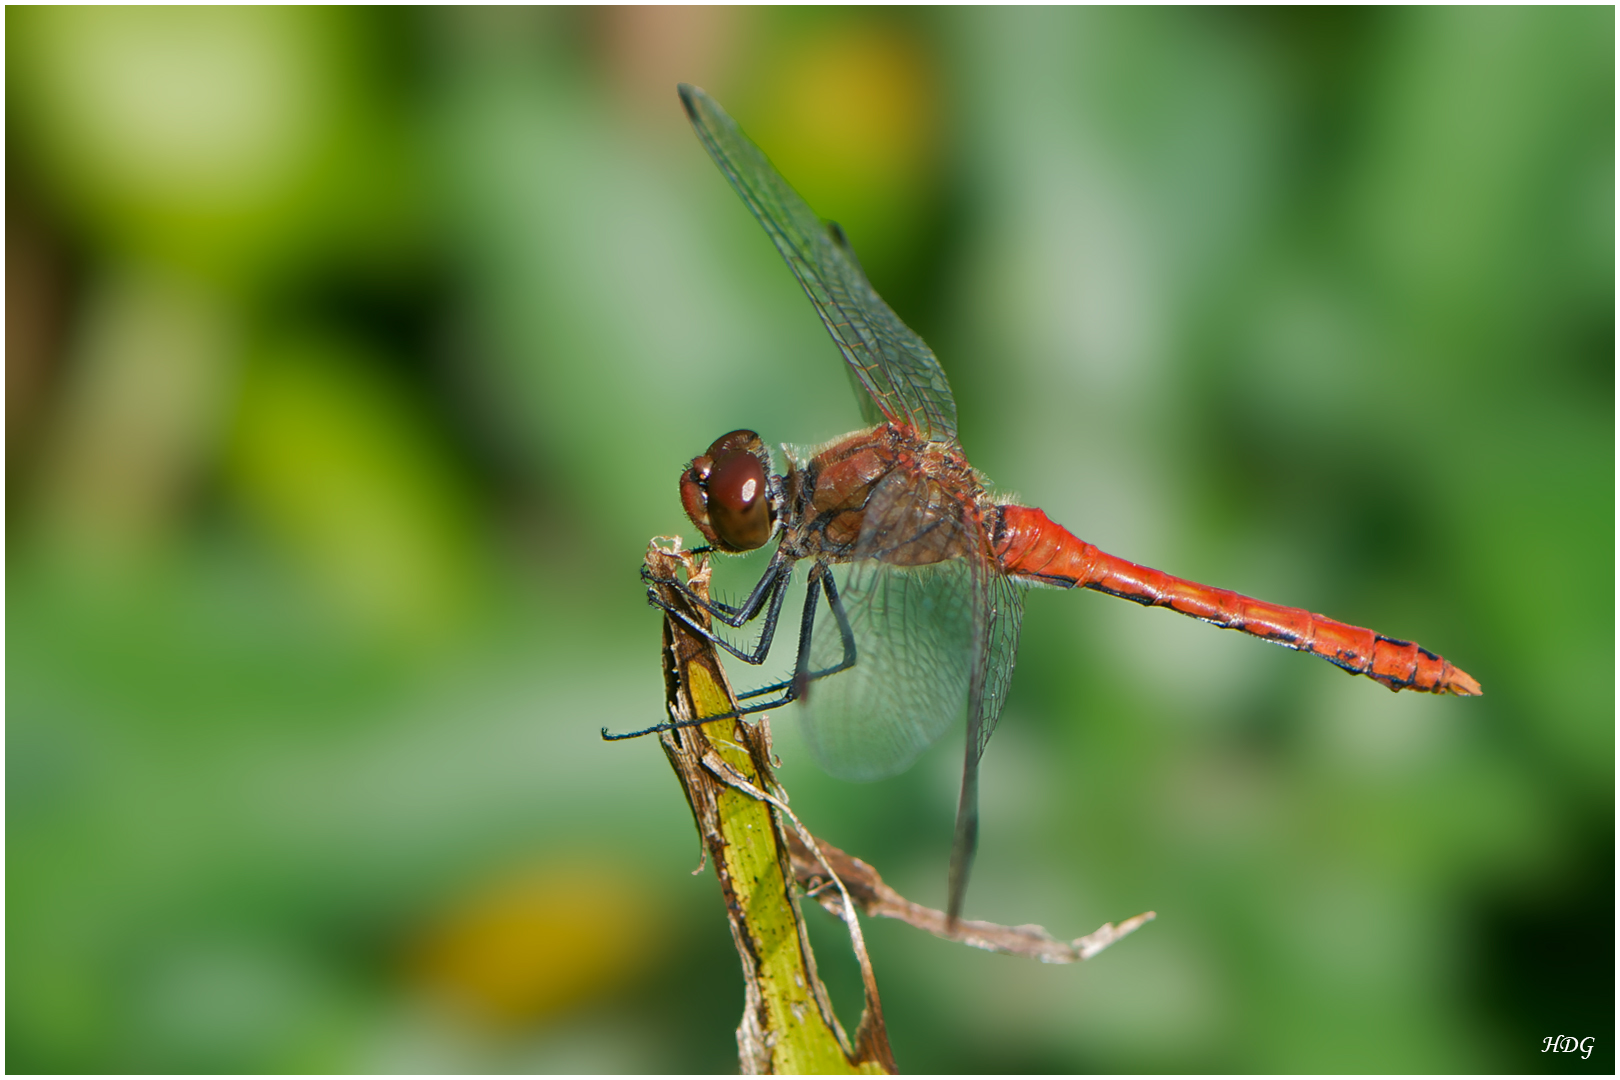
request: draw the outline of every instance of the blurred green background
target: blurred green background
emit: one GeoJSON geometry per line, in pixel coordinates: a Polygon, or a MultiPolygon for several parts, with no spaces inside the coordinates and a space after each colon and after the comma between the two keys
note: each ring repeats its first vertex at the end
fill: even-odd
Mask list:
{"type": "MultiPolygon", "coordinates": [[[[1047,967],[952,946],[891,923],[868,926],[897,1060],[907,1071],[1614,1071],[1614,10],[7,9],[7,1046],[9,1071],[730,1071],[743,990],[719,900],[677,786],[653,740],[605,745],[596,734],[660,718],[659,623],[635,574],[650,535],[683,532],[677,471],[719,433],[742,425],[802,447],[860,424],[838,357],[787,270],[688,130],[673,84],[700,83],[731,111],[820,212],[845,224],[877,287],[940,354],[958,397],[964,446],[987,475],[1105,549],[1173,572],[1419,640],[1481,679],[1478,701],[1391,693],[1313,660],[1095,594],[1032,593],[1011,701],[985,763],[983,838],[967,914],[1075,936],[1151,907],[1161,919],[1084,967],[1047,967]],[[1539,1053],[1559,1034],[1597,1039],[1591,1059],[1539,1053]]],[[[949,737],[906,776],[864,787],[829,780],[804,761],[789,708],[774,725],[786,784],[812,830],[870,861],[913,900],[942,905],[960,743],[949,737]]],[[[812,910],[824,973],[851,1025],[859,986],[839,929],[812,910]]]]}

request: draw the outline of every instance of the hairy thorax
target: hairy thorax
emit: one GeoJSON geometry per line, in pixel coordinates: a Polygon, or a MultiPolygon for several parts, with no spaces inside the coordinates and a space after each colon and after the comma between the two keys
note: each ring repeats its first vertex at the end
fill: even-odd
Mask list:
{"type": "Polygon", "coordinates": [[[894,425],[887,424],[842,437],[821,448],[806,462],[791,461],[784,492],[793,524],[784,535],[781,549],[794,558],[821,558],[836,562],[862,555],[898,565],[926,565],[966,555],[984,541],[980,514],[990,501],[982,483],[955,445],[930,442],[894,425]],[[870,512],[883,515],[857,550],[870,512]]]}

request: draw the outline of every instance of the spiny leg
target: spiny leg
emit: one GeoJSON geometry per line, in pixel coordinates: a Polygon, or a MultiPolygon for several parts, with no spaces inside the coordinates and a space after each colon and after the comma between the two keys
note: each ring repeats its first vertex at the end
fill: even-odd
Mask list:
{"type": "MultiPolygon", "coordinates": [[[[791,575],[792,561],[779,554],[773,556],[762,577],[742,604],[734,606],[700,596],[686,583],[676,578],[660,578],[652,575],[647,567],[643,566],[640,576],[652,586],[664,585],[673,587],[687,599],[719,621],[733,628],[739,628],[757,616],[769,593],[791,575]]],[[[655,588],[649,587],[650,602],[669,611],[668,606],[657,597],[655,588]]]]}
{"type": "Polygon", "coordinates": [[[747,652],[739,649],[663,599],[653,586],[648,589],[649,603],[677,619],[688,629],[746,663],[758,665],[763,663],[773,643],[779,615],[791,576],[792,564],[785,560],[773,560],[745,603],[733,609],[728,605],[712,603],[696,595],[683,583],[676,581],[660,582],[680,589],[685,598],[725,625],[739,628],[759,615],[761,606],[768,602],[761,634],[753,649],[747,652]]]}
{"type": "Polygon", "coordinates": [[[715,721],[729,719],[741,719],[750,714],[776,707],[777,703],[773,702],[754,706],[745,707],[711,716],[664,722],[641,730],[614,734],[605,727],[601,728],[601,736],[604,741],[615,741],[640,737],[645,735],[707,724],[715,721]]]}
{"type": "MultiPolygon", "coordinates": [[[[812,570],[805,604],[801,617],[801,633],[794,678],[740,694],[740,700],[780,691],[780,698],[739,707],[735,710],[706,717],[666,722],[635,731],[612,735],[604,726],[601,733],[604,740],[615,741],[749,715],[785,706],[800,698],[809,682],[847,669],[856,663],[856,645],[848,617],[829,568],[824,564],[817,564],[812,570]],[[819,581],[839,629],[843,655],[836,665],[814,672],[809,672],[809,651],[817,597],[816,586],[819,581]]],[[[791,567],[787,564],[771,600],[764,637],[765,648],[758,650],[759,660],[752,660],[703,628],[695,626],[690,618],[659,601],[657,605],[708,640],[725,648],[740,659],[753,663],[761,662],[775,628],[791,567]]]]}
{"type": "Polygon", "coordinates": [[[810,636],[813,625],[813,608],[816,598],[815,581],[819,579],[838,628],[843,652],[842,658],[837,664],[821,670],[807,673],[806,683],[846,670],[855,664],[857,652],[854,637],[847,614],[830,569],[826,564],[817,564],[817,568],[812,569],[805,611],[801,619],[801,633],[795,678],[767,685],[738,695],[740,700],[776,692],[785,692],[782,701],[771,703],[771,708],[795,700],[801,691],[795,689],[798,668],[808,669],[810,636]]]}

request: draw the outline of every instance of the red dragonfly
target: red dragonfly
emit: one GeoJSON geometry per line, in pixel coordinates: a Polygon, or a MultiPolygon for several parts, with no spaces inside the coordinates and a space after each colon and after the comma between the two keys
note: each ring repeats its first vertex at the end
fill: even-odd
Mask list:
{"type": "MultiPolygon", "coordinates": [[[[691,628],[744,662],[762,664],[771,648],[790,576],[801,561],[809,567],[793,678],[744,694],[740,713],[753,713],[798,700],[808,748],[829,774],[867,781],[899,773],[955,723],[965,718],[967,736],[949,879],[948,914],[958,918],[976,844],[978,765],[1000,715],[1015,661],[1025,585],[1085,588],[1176,612],[1317,656],[1395,689],[1479,696],[1479,683],[1443,658],[1418,645],[1314,614],[1185,580],[1109,555],[1051,521],[1042,511],[996,499],[958,444],[955,403],[944,372],[930,348],[900,320],[869,284],[841,228],[818,217],[725,112],[701,90],[684,84],[678,90],[698,137],[788,263],[849,366],[868,428],[834,440],[803,459],[788,451],[787,474],[774,473],[770,452],[757,434],[744,429],[723,435],[684,468],[679,487],[684,509],[714,551],[740,554],[779,541],[758,586],[738,606],[690,598],[728,628],[764,619],[755,647],[741,650],[702,626],[691,628]],[[816,621],[821,596],[832,619],[816,621]]],[[[674,727],[668,723],[641,731],[606,738],[626,738],[674,727]]]]}

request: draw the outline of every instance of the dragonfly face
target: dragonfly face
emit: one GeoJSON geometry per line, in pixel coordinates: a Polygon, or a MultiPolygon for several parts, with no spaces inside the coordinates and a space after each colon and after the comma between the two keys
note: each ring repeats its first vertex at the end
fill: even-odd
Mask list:
{"type": "Polygon", "coordinates": [[[744,428],[719,437],[705,453],[691,460],[683,473],[680,487],[683,506],[690,519],[715,549],[730,553],[750,552],[764,545],[774,533],[780,518],[780,484],[772,478],[769,452],[757,434],[744,428]]]}

